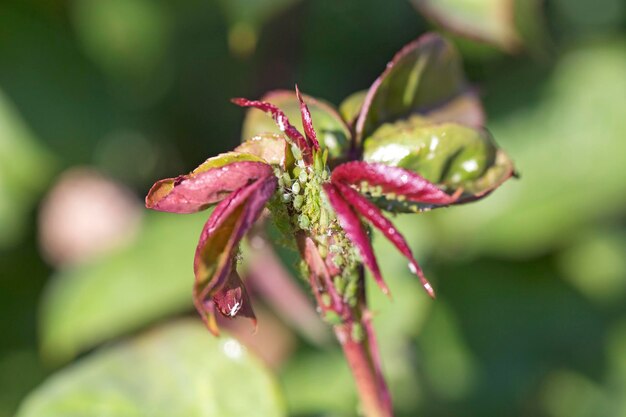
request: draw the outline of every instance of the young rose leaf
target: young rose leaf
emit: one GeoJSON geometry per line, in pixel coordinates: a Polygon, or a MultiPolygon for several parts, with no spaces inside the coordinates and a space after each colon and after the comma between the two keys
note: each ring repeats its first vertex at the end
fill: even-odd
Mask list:
{"type": "Polygon", "coordinates": [[[417,275],[424,288],[430,297],[434,298],[435,294],[431,285],[425,277],[421,268],[415,259],[406,241],[402,235],[395,227],[381,212],[378,207],[349,186],[341,183],[334,183],[335,186],[347,201],[352,205],[356,212],[369,221],[375,227],[380,230],[389,241],[409,260],[411,271],[417,275]]]}
{"type": "MultiPolygon", "coordinates": [[[[285,113],[280,108],[273,104],[265,101],[260,101],[250,100],[243,98],[235,98],[231,100],[234,104],[243,107],[251,107],[262,111],[271,115],[279,131],[285,134],[299,149],[302,152],[303,158],[309,164],[312,162],[311,157],[311,146],[305,137],[291,124],[289,119],[285,113]]],[[[263,133],[265,132],[258,131],[253,134],[263,133]]]]}
{"type": "Polygon", "coordinates": [[[227,198],[217,205],[202,231],[196,251],[194,262],[194,270],[196,281],[194,288],[194,303],[207,326],[213,333],[217,333],[217,329],[213,315],[216,303],[221,313],[225,306],[222,302],[226,294],[221,294],[216,301],[215,297],[227,284],[233,270],[233,262],[238,248],[239,242],[259,217],[265,205],[275,191],[277,184],[276,178],[271,174],[255,182],[234,192],[227,198]]]}
{"type": "MultiPolygon", "coordinates": [[[[452,193],[462,190],[462,196],[456,203],[467,201],[483,195],[493,190],[513,174],[513,166],[505,153],[498,148],[490,134],[485,129],[477,129],[454,123],[434,124],[418,115],[410,118],[381,126],[375,133],[364,142],[363,159],[368,162],[383,163],[387,165],[400,167],[415,172],[425,179],[452,193]]],[[[410,211],[409,205],[405,205],[405,210],[410,211]]],[[[404,205],[394,204],[398,209],[404,205]]]]}
{"type": "Polygon", "coordinates": [[[356,138],[359,144],[382,124],[416,113],[428,116],[433,113],[440,121],[444,116],[447,121],[453,121],[480,127],[484,122],[483,110],[479,101],[468,87],[463,75],[460,56],[450,43],[436,34],[427,34],[406,46],[396,54],[385,70],[370,88],[364,100],[362,108],[356,123],[356,138]]]}
{"type": "Polygon", "coordinates": [[[245,141],[233,150],[236,152],[255,155],[271,165],[277,165],[285,169],[293,163],[293,156],[288,143],[282,135],[269,133],[261,133],[252,137],[245,141]]]}
{"type": "Polygon", "coordinates": [[[296,95],[300,105],[301,119],[304,131],[307,139],[315,151],[320,149],[319,145],[314,127],[313,127],[311,115],[310,111],[301,94],[297,85],[296,86],[296,95]]]}
{"type": "Polygon", "coordinates": [[[257,156],[234,152],[229,152],[209,159],[189,174],[161,180],[155,183],[146,197],[146,207],[160,211],[179,213],[191,213],[203,210],[224,199],[227,195],[257,179],[265,177],[272,174],[272,168],[257,156]]]}
{"type": "Polygon", "coordinates": [[[349,125],[353,125],[361,110],[364,101],[368,91],[366,90],[361,90],[350,95],[344,99],[341,103],[339,107],[339,111],[344,120],[346,120],[349,125]]]}
{"type": "Polygon", "coordinates": [[[435,185],[414,172],[399,167],[395,167],[381,163],[371,163],[360,161],[354,161],[339,165],[333,171],[331,177],[332,181],[361,187],[362,191],[368,192],[374,197],[386,195],[391,199],[391,195],[400,200],[405,200],[411,202],[438,205],[449,205],[456,201],[456,196],[450,196],[435,185]]]}
{"type": "MultiPolygon", "coordinates": [[[[328,149],[330,157],[336,158],[344,155],[349,147],[350,130],[335,108],[330,103],[303,94],[303,99],[306,103],[311,115],[312,123],[321,147],[328,149]]],[[[269,101],[281,109],[289,118],[297,129],[305,131],[301,121],[300,103],[294,91],[278,90],[269,93],[262,97],[262,101],[269,101]]],[[[281,133],[275,124],[261,112],[251,109],[247,113],[243,124],[242,139],[246,139],[263,132],[281,133]]]]}
{"type": "Polygon", "coordinates": [[[324,185],[324,190],[330,204],[335,211],[340,225],[343,229],[349,239],[355,246],[358,250],[362,261],[371,272],[376,282],[385,294],[391,294],[383,279],[368,236],[362,226],[358,216],[347,201],[342,196],[334,185],[331,183],[324,185]]]}

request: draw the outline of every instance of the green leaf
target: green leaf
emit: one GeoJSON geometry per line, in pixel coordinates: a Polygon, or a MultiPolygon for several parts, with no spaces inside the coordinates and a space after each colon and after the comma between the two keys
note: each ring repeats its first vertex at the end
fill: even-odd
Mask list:
{"type": "Polygon", "coordinates": [[[396,54],[385,70],[369,89],[356,124],[357,141],[361,141],[368,137],[383,123],[393,122],[414,113],[430,116],[437,121],[451,121],[480,127],[484,120],[481,104],[477,97],[468,88],[463,75],[460,56],[456,49],[447,41],[435,34],[428,34],[407,45],[396,54]]]}
{"type": "Polygon", "coordinates": [[[291,152],[289,144],[282,135],[269,133],[261,133],[242,142],[234,151],[246,154],[251,154],[257,156],[266,162],[271,165],[277,165],[285,169],[294,162],[294,158],[291,152]]]}
{"type": "Polygon", "coordinates": [[[66,361],[83,351],[105,341],[141,327],[159,318],[190,309],[192,304],[193,270],[193,258],[198,236],[207,217],[207,213],[182,216],[174,216],[158,213],[151,213],[146,218],[142,234],[131,247],[102,259],[57,272],[52,278],[44,294],[40,314],[40,334],[44,358],[54,362],[66,361]]]}
{"type": "Polygon", "coordinates": [[[340,113],[344,120],[348,121],[349,124],[351,124],[355,121],[358,116],[364,101],[367,94],[367,90],[363,90],[354,93],[350,95],[341,102],[339,109],[340,113]]]}
{"type": "Polygon", "coordinates": [[[626,52],[625,43],[621,41],[607,44],[591,44],[571,51],[563,56],[546,82],[533,87],[517,78],[503,80],[509,87],[503,89],[501,97],[494,97],[494,107],[519,108],[517,112],[504,114],[491,125],[491,129],[504,147],[514,156],[521,178],[495,193],[485,202],[446,212],[433,213],[433,219],[437,219],[442,253],[453,247],[457,250],[464,244],[473,251],[515,257],[525,257],[545,253],[555,247],[561,247],[579,236],[581,228],[622,213],[626,206],[626,165],[623,157],[626,153],[626,120],[623,116],[623,110],[626,106],[626,52]],[[535,99],[521,108],[521,101],[527,102],[529,92],[535,99]]]}
{"type": "MultiPolygon", "coordinates": [[[[428,18],[454,33],[470,38],[488,42],[508,51],[513,51],[521,47],[521,40],[515,28],[514,13],[514,1],[506,0],[412,0],[416,7],[428,18]]],[[[526,2],[533,2],[528,0],[522,0],[526,2]]]]}
{"type": "MultiPolygon", "coordinates": [[[[327,148],[331,157],[336,158],[343,156],[349,147],[350,130],[334,107],[327,102],[304,95],[304,99],[311,113],[314,126],[321,146],[327,148]]],[[[301,119],[300,104],[295,94],[290,91],[281,90],[268,93],[260,99],[278,107],[285,113],[289,120],[300,132],[304,132],[301,119]]],[[[242,131],[242,140],[247,140],[261,133],[282,133],[271,118],[261,111],[255,109],[251,109],[247,112],[242,131]]]]}
{"type": "Polygon", "coordinates": [[[30,211],[52,175],[52,158],[38,142],[7,98],[0,89],[0,237],[0,248],[12,245],[20,236],[30,217],[30,211]]]}
{"type": "MultiPolygon", "coordinates": [[[[400,167],[416,172],[427,180],[443,188],[450,194],[459,189],[464,190],[460,202],[482,196],[494,189],[511,176],[513,168],[510,160],[497,146],[488,132],[455,123],[432,124],[429,120],[419,116],[412,116],[408,119],[382,125],[364,144],[363,159],[368,162],[377,162],[400,167]]],[[[410,212],[411,204],[397,201],[379,202],[384,206],[391,204],[397,209],[410,212]]]]}
{"type": "Polygon", "coordinates": [[[284,406],[276,384],[268,371],[237,342],[229,338],[218,339],[211,336],[199,321],[183,321],[154,330],[134,339],[94,353],[53,376],[26,398],[18,412],[16,417],[132,417],[139,416],[162,417],[182,416],[189,417],[276,417],[285,416],[284,406]]]}

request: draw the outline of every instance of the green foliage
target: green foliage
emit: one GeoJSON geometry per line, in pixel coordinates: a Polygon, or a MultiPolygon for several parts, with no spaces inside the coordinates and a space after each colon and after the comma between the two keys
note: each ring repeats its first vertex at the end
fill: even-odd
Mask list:
{"type": "Polygon", "coordinates": [[[53,376],[27,398],[17,413],[17,417],[66,417],[70,416],[93,417],[99,416],[122,417],[148,415],[156,417],[184,416],[195,417],[278,417],[286,415],[275,382],[264,367],[247,352],[246,348],[231,338],[217,339],[209,334],[200,322],[183,321],[151,331],[144,335],[97,352],[53,376]]]}
{"type": "Polygon", "coordinates": [[[42,300],[41,319],[41,332],[42,351],[45,358],[53,362],[67,361],[81,352],[107,340],[137,329],[157,319],[186,310],[191,306],[193,275],[191,267],[196,236],[206,218],[205,214],[184,216],[168,219],[164,214],[156,214],[148,217],[145,222],[143,235],[129,248],[90,263],[59,271],[53,278],[42,300]]]}
{"type": "MultiPolygon", "coordinates": [[[[34,211],[56,167],[92,164],[131,184],[139,196],[145,194],[149,180],[177,173],[237,144],[242,112],[224,104],[233,94],[254,97],[270,88],[292,88],[296,80],[303,90],[338,103],[344,96],[367,87],[398,47],[428,29],[407,0],[382,7],[380,1],[311,1],[293,9],[269,7],[252,26],[226,9],[238,7],[240,14],[263,8],[268,2],[221,2],[222,14],[214,1],[159,2],[133,1],[145,10],[144,16],[122,12],[113,20],[132,35],[111,43],[119,33],[107,30],[105,13],[88,16],[78,9],[94,1],[48,2],[4,1],[0,6],[0,87],[4,93],[0,107],[0,312],[5,319],[0,324],[0,417],[13,417],[19,398],[45,378],[44,365],[35,354],[40,342],[45,359],[65,362],[83,352],[75,367],[52,378],[25,403],[20,413],[53,414],[30,407],[64,402],[56,382],[112,352],[87,351],[171,315],[191,312],[192,252],[206,214],[187,216],[148,215],[133,246],[71,269],[47,267],[39,260],[34,211]],[[41,311],[41,341],[36,338],[35,318],[41,311]],[[35,303],[49,274],[42,306],[35,303]]],[[[554,0],[543,11],[554,36],[553,52],[540,62],[526,55],[499,55],[454,37],[463,54],[470,82],[486,101],[487,126],[520,169],[521,179],[494,193],[489,199],[463,208],[394,218],[439,294],[436,302],[429,301],[397,252],[375,235],[374,245],[393,296],[393,302],[370,285],[368,296],[398,417],[478,416],[607,417],[626,415],[626,302],[624,164],[626,65],[623,2],[616,0],[554,0]]],[[[356,416],[356,398],[348,370],[337,347],[308,345],[297,339],[281,357],[279,375],[290,415],[356,416]]],[[[139,386],[133,368],[140,362],[141,384],[127,404],[178,404],[203,390],[186,379],[210,378],[208,367],[227,360],[216,353],[214,343],[196,321],[190,333],[175,333],[180,342],[188,337],[199,345],[147,364],[138,358],[118,373],[139,386]],[[175,391],[157,391],[175,375],[185,386],[175,391]],[[178,372],[187,354],[195,362],[178,372]],[[159,392],[148,400],[141,393],[159,392]]],[[[215,385],[246,405],[239,389],[249,378],[230,379],[230,373],[215,385]]],[[[112,393],[127,386],[98,365],[98,373],[112,393]]],[[[350,120],[363,101],[363,94],[341,108],[343,116],[350,120]]],[[[101,1],[97,8],[133,8],[114,2],[101,1]]],[[[543,34],[529,29],[534,42],[542,43],[543,34]]],[[[516,25],[522,39],[530,41],[522,25],[516,25]]],[[[530,9],[527,22],[541,22],[530,9]]],[[[99,385],[94,376],[84,393],[99,385]]],[[[428,3],[443,7],[454,0],[428,3]]],[[[515,2],[532,9],[533,1],[515,2]]],[[[116,355],[131,344],[113,348],[116,355]]],[[[285,254],[288,268],[295,262],[285,254]]]]}
{"type": "Polygon", "coordinates": [[[20,117],[17,111],[4,93],[0,89],[0,238],[0,249],[6,248],[15,244],[21,237],[25,229],[29,213],[35,204],[37,198],[47,184],[53,169],[53,160],[50,155],[37,140],[20,117]]]}

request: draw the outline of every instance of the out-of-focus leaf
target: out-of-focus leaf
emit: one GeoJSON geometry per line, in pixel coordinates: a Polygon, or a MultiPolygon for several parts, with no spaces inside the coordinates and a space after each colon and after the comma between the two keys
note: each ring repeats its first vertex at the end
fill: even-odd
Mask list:
{"type": "Polygon", "coordinates": [[[146,217],[143,232],[134,245],[123,251],[93,262],[77,266],[67,270],[61,270],[53,276],[43,298],[40,314],[42,349],[44,356],[51,361],[66,361],[82,351],[109,339],[138,328],[154,320],[192,307],[193,255],[198,235],[206,218],[206,212],[194,215],[178,216],[157,213],[146,217]]]}
{"type": "Polygon", "coordinates": [[[164,56],[168,41],[168,26],[167,13],[159,3],[148,0],[78,0],[72,3],[74,23],[79,39],[88,55],[105,70],[115,76],[130,77],[135,80],[141,77],[150,76],[164,56]]]}
{"type": "Polygon", "coordinates": [[[52,158],[39,144],[20,118],[16,110],[0,89],[0,249],[12,244],[20,237],[33,205],[37,196],[48,182],[52,172],[52,158]]]}
{"type": "Polygon", "coordinates": [[[444,300],[437,300],[433,306],[433,310],[427,321],[419,340],[421,362],[426,374],[429,384],[438,395],[449,400],[457,400],[465,397],[475,384],[478,376],[475,360],[464,342],[452,311],[447,307],[444,300]]]}
{"type": "Polygon", "coordinates": [[[353,380],[344,358],[339,351],[330,352],[326,351],[319,353],[314,353],[297,357],[281,372],[281,380],[290,413],[294,415],[306,415],[322,413],[326,413],[330,410],[342,416],[344,415],[353,416],[357,405],[357,399],[353,380]],[[323,389],[320,389],[320,384],[323,384],[323,389]]]}
{"type": "Polygon", "coordinates": [[[605,231],[599,230],[582,234],[574,245],[561,253],[558,259],[565,278],[578,289],[597,303],[605,305],[613,303],[621,303],[626,292],[626,248],[626,235],[621,231],[605,231]]]}
{"type": "MultiPolygon", "coordinates": [[[[474,126],[481,126],[484,120],[481,103],[473,92],[469,89],[464,77],[459,53],[449,42],[435,34],[428,34],[407,45],[395,55],[385,70],[369,89],[356,123],[357,141],[363,141],[368,137],[383,123],[392,122],[416,113],[428,116],[432,113],[445,115],[446,121],[457,122],[474,126]],[[448,105],[452,109],[457,109],[457,112],[447,110],[448,105]],[[459,105],[457,100],[461,100],[464,105],[459,105]]],[[[438,121],[445,121],[438,117],[438,121]]]]}
{"type": "Polygon", "coordinates": [[[364,143],[363,160],[370,162],[377,162],[414,171],[427,180],[441,186],[451,193],[461,188],[465,198],[480,196],[494,189],[513,174],[513,165],[504,152],[498,149],[489,132],[454,123],[430,124],[428,120],[418,116],[413,116],[408,119],[381,126],[364,143]]]}
{"type": "Polygon", "coordinates": [[[597,383],[575,372],[569,371],[557,371],[552,373],[545,379],[542,398],[544,407],[550,417],[589,417],[619,415],[609,411],[611,407],[611,399],[597,383]]]}
{"type": "MultiPolygon", "coordinates": [[[[447,29],[460,35],[479,40],[488,42],[508,51],[515,51],[520,47],[522,42],[515,28],[514,9],[515,0],[412,0],[413,4],[428,18],[447,29]]],[[[534,2],[534,0],[522,0],[526,2],[534,2]]]]}
{"type": "Polygon", "coordinates": [[[218,2],[230,25],[228,40],[231,52],[241,57],[247,57],[255,50],[260,30],[264,24],[296,2],[298,0],[221,0],[218,2]]]}
{"type": "MultiPolygon", "coordinates": [[[[321,146],[327,148],[331,157],[341,157],[349,147],[350,131],[338,112],[332,105],[321,100],[304,95],[304,99],[311,113],[313,124],[321,146]]],[[[281,109],[286,115],[290,121],[299,131],[304,132],[301,120],[300,103],[295,94],[290,91],[280,90],[269,93],[262,97],[261,101],[269,102],[281,109]]],[[[242,129],[242,140],[247,140],[261,133],[267,132],[274,133],[282,133],[271,118],[259,110],[252,109],[247,112],[242,129]]]]}
{"type": "Polygon", "coordinates": [[[265,368],[234,339],[214,339],[199,322],[183,321],[150,332],[135,339],[95,353],[53,376],[26,398],[17,414],[18,417],[66,417],[70,416],[93,417],[119,417],[140,416],[163,417],[181,416],[192,417],[278,417],[286,415],[278,387],[265,368]]]}
{"type": "MultiPolygon", "coordinates": [[[[435,213],[434,217],[441,220],[440,240],[456,247],[463,242],[478,250],[515,256],[525,256],[542,252],[556,244],[568,242],[581,226],[626,208],[626,165],[623,157],[626,153],[626,121],[622,111],[626,105],[626,48],[623,42],[600,45],[589,45],[565,55],[553,73],[550,81],[539,94],[539,100],[521,111],[493,122],[492,130],[502,146],[514,157],[521,179],[494,193],[486,202],[443,213],[435,213]]],[[[516,96],[510,93],[506,94],[509,100],[516,96]]]]}

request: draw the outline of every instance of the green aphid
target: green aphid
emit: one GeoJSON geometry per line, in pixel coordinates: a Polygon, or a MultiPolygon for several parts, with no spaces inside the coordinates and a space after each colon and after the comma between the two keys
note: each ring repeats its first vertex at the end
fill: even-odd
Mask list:
{"type": "Polygon", "coordinates": [[[283,172],[282,176],[281,174],[281,179],[284,187],[291,187],[291,178],[287,172],[283,172]]]}
{"type": "Polygon", "coordinates": [[[335,255],[333,258],[333,263],[339,268],[340,268],[344,265],[344,261],[343,257],[339,255],[335,255]]]}
{"type": "Polygon", "coordinates": [[[299,174],[298,173],[298,178],[301,183],[303,183],[307,182],[308,176],[306,170],[301,170],[299,174]]]}
{"type": "Polygon", "coordinates": [[[321,301],[324,306],[329,307],[331,304],[331,298],[329,294],[323,293],[325,294],[321,294],[320,299],[321,297],[321,301]]]}
{"type": "Polygon", "coordinates": [[[343,323],[343,321],[341,317],[336,313],[332,311],[326,311],[323,316],[323,320],[332,325],[339,325],[343,323]]]}
{"type": "Polygon", "coordinates": [[[347,280],[344,278],[340,276],[334,278],[334,286],[337,293],[343,296],[345,292],[347,284],[347,280]]]}
{"type": "Polygon", "coordinates": [[[300,149],[296,146],[291,146],[291,150],[293,155],[296,160],[302,160],[302,153],[300,149]]]}
{"type": "Polygon", "coordinates": [[[305,214],[301,214],[298,219],[299,225],[301,229],[308,229],[310,225],[310,219],[305,214]]]}
{"type": "Polygon", "coordinates": [[[298,210],[303,206],[304,202],[304,196],[300,195],[296,195],[293,199],[293,204],[295,209],[298,210]]]}
{"type": "Polygon", "coordinates": [[[362,324],[360,323],[355,323],[352,325],[351,334],[351,338],[354,342],[359,343],[365,340],[365,330],[362,324]]]}

